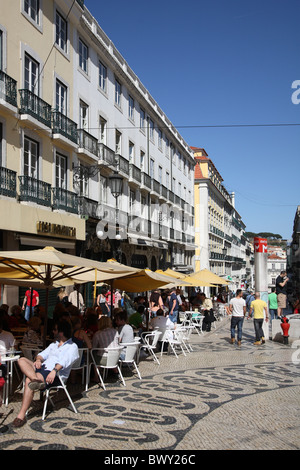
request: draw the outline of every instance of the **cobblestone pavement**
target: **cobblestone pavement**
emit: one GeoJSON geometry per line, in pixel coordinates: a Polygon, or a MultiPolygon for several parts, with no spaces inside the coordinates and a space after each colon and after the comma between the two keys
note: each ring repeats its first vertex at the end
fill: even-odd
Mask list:
{"type": "Polygon", "coordinates": [[[254,332],[252,320],[245,320],[243,341],[240,347],[229,344],[229,318],[217,323],[217,328],[200,336],[194,332],[192,339],[193,352],[186,355],[180,354],[178,358],[164,354],[158,366],[149,356],[139,364],[142,380],[128,370],[124,372],[126,387],[108,377],[106,392],[93,382],[86,394],[80,384],[68,386],[79,414],[68,409],[64,395],[59,393],[55,398],[56,406],[54,412],[51,407],[45,421],[41,420],[42,404],[39,400],[39,393],[35,394],[34,405],[30,410],[27,423],[21,429],[14,429],[11,425],[19,410],[22,396],[20,392],[15,393],[8,406],[1,407],[0,428],[0,450],[49,450],[56,449],[79,450],[134,451],[139,450],[152,451],[239,450],[295,450],[300,448],[299,412],[300,406],[299,354],[289,346],[269,341],[263,346],[253,346],[254,332]]]}

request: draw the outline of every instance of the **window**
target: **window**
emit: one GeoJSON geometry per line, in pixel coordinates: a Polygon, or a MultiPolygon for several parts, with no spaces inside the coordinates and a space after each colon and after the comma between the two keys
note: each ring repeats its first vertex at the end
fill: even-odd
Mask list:
{"type": "Polygon", "coordinates": [[[143,172],[144,170],[145,154],[145,152],[141,150],[140,153],[140,168],[143,172]]]}
{"type": "Polygon", "coordinates": [[[144,131],[145,129],[145,113],[144,109],[140,108],[140,129],[144,131]]]}
{"type": "Polygon", "coordinates": [[[135,191],[131,190],[130,191],[130,198],[129,202],[130,208],[130,212],[134,211],[133,210],[133,209],[135,202],[136,196],[135,191]]]}
{"type": "Polygon", "coordinates": [[[182,167],[182,156],[180,152],[178,152],[178,167],[181,171],[182,167]]]}
{"type": "Polygon", "coordinates": [[[99,87],[100,87],[102,91],[106,92],[107,90],[107,69],[105,65],[100,61],[99,62],[99,87]]]}
{"type": "Polygon", "coordinates": [[[66,53],[67,51],[67,23],[65,19],[57,12],[56,13],[56,37],[55,41],[58,46],[66,53]]]}
{"type": "Polygon", "coordinates": [[[154,123],[150,118],[149,123],[149,134],[150,140],[154,142],[154,123]]]}
{"type": "Polygon", "coordinates": [[[67,189],[67,157],[57,152],[56,155],[56,170],[55,179],[56,187],[59,188],[63,189],[67,189]]]}
{"type": "Polygon", "coordinates": [[[158,180],[161,185],[162,183],[162,168],[163,167],[159,166],[158,171],[158,180]]]}
{"type": "Polygon", "coordinates": [[[166,172],[166,185],[167,189],[169,189],[170,179],[170,177],[169,172],[166,172]]]}
{"type": "Polygon", "coordinates": [[[86,73],[88,73],[88,48],[86,44],[79,38],[79,65],[82,70],[86,73]]]}
{"type": "Polygon", "coordinates": [[[38,179],[38,164],[39,148],[39,143],[27,137],[24,137],[24,166],[23,170],[25,176],[28,176],[33,178],[38,179]]]}
{"type": "Polygon", "coordinates": [[[134,100],[129,94],[128,103],[128,116],[130,120],[134,121],[134,100]]]}
{"type": "Polygon", "coordinates": [[[154,178],[154,161],[151,157],[150,162],[150,177],[153,178],[154,178]]]}
{"type": "Polygon", "coordinates": [[[39,24],[39,0],[24,0],[24,10],[27,14],[35,23],[39,24]]]}
{"type": "Polygon", "coordinates": [[[99,136],[99,140],[102,144],[106,145],[106,141],[107,127],[107,121],[103,118],[100,115],[99,122],[99,130],[100,134],[99,136]]]}
{"type": "Polygon", "coordinates": [[[158,147],[161,151],[162,149],[162,132],[159,128],[158,130],[158,147]]]}
{"type": "Polygon", "coordinates": [[[115,150],[116,154],[121,154],[121,142],[122,134],[117,130],[116,129],[115,140],[115,150]]]}
{"type": "Polygon", "coordinates": [[[129,141],[129,161],[130,163],[134,163],[134,145],[133,143],[129,141]]]}
{"type": "Polygon", "coordinates": [[[39,63],[35,61],[32,57],[27,54],[25,54],[25,70],[24,85],[25,89],[29,90],[37,95],[39,94],[39,85],[38,87],[39,79],[39,63]]]}
{"type": "Polygon", "coordinates": [[[100,192],[101,190],[100,197],[100,202],[103,203],[107,203],[107,191],[108,183],[107,177],[100,175],[100,192]]]}
{"type": "Polygon", "coordinates": [[[88,117],[89,111],[89,107],[87,104],[80,100],[80,128],[83,129],[87,130],[89,127],[89,121],[88,117]]]}
{"type": "Polygon", "coordinates": [[[165,153],[167,158],[169,159],[170,155],[170,143],[168,138],[166,138],[165,141],[166,142],[165,149],[165,153]]]}
{"type": "Polygon", "coordinates": [[[121,86],[120,82],[116,79],[115,80],[115,104],[119,107],[121,107],[121,86]]]}
{"type": "Polygon", "coordinates": [[[67,87],[64,85],[58,80],[56,82],[56,110],[60,112],[65,115],[67,115],[67,87]]]}

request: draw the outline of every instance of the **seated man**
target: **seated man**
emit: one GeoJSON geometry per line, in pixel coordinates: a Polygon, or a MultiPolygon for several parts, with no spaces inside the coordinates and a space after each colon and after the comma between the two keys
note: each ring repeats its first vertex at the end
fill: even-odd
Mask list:
{"type": "Polygon", "coordinates": [[[42,390],[48,387],[60,384],[59,378],[55,375],[60,371],[60,376],[65,382],[70,374],[73,363],[79,358],[78,347],[71,339],[72,331],[70,323],[66,321],[60,321],[54,331],[55,335],[57,332],[57,341],[52,343],[43,351],[37,354],[35,363],[24,357],[21,357],[18,362],[21,370],[26,377],[22,404],[20,412],[12,423],[14,427],[22,427],[26,422],[25,416],[33,399],[34,391],[38,390],[42,390]]]}
{"type": "MultiPolygon", "coordinates": [[[[127,322],[127,313],[124,311],[119,311],[115,316],[115,321],[119,335],[119,339],[120,343],[130,343],[134,342],[134,334],[133,329],[127,322]]],[[[122,360],[124,360],[125,356],[126,348],[124,347],[121,353],[120,358],[122,360]]]]}
{"type": "Polygon", "coordinates": [[[175,324],[170,319],[168,315],[166,317],[164,311],[160,309],[156,311],[157,316],[151,320],[151,325],[153,329],[157,328],[161,331],[165,330],[166,329],[173,329],[175,328],[175,324]]]}
{"type": "Polygon", "coordinates": [[[173,338],[173,332],[168,330],[174,330],[176,327],[175,323],[170,319],[168,313],[166,317],[164,310],[160,309],[156,312],[157,316],[151,320],[151,325],[153,329],[159,328],[157,329],[163,333],[159,339],[158,346],[159,344],[159,349],[161,349],[162,341],[162,339],[165,344],[164,347],[165,352],[167,350],[168,346],[167,342],[166,341],[173,338]]]}

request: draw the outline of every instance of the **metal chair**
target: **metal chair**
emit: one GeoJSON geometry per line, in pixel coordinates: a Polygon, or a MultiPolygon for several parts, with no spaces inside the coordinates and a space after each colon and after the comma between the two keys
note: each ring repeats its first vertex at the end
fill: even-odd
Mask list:
{"type": "Polygon", "coordinates": [[[163,332],[161,352],[161,357],[163,353],[164,344],[167,343],[168,345],[168,353],[169,355],[171,349],[174,354],[177,359],[179,357],[178,356],[176,352],[176,347],[180,348],[184,356],[186,356],[183,346],[184,345],[183,338],[184,331],[180,328],[179,327],[175,329],[167,329],[163,332]]]}
{"type": "Polygon", "coordinates": [[[162,334],[162,332],[158,330],[153,331],[155,332],[144,332],[142,335],[142,340],[145,342],[140,347],[142,351],[144,349],[150,353],[153,358],[154,362],[157,362],[159,366],[161,364],[160,363],[155,353],[155,351],[157,348],[157,344],[162,334]]]}
{"type": "Polygon", "coordinates": [[[135,369],[140,380],[142,379],[139,370],[135,361],[135,359],[138,354],[139,348],[140,350],[140,346],[139,342],[136,341],[132,343],[121,343],[119,344],[126,348],[125,351],[125,358],[123,359],[120,358],[119,361],[122,368],[123,363],[128,365],[128,367],[131,363],[133,365],[135,369]]]}
{"type": "Polygon", "coordinates": [[[199,335],[203,334],[202,328],[202,324],[203,322],[204,316],[198,313],[193,313],[191,321],[191,325],[193,325],[194,326],[196,331],[198,334],[199,335]]]}
{"type": "Polygon", "coordinates": [[[123,348],[119,347],[117,348],[93,348],[91,351],[91,358],[97,372],[99,379],[104,390],[106,390],[102,377],[99,371],[99,368],[103,368],[105,372],[109,369],[113,369],[117,368],[120,378],[124,386],[126,386],[124,379],[119,366],[119,360],[120,354],[123,348]],[[103,354],[95,354],[100,351],[103,354]]]}
{"type": "Polygon", "coordinates": [[[50,392],[53,390],[59,391],[60,389],[64,390],[65,393],[74,412],[74,413],[78,413],[76,408],[67,389],[66,384],[67,379],[63,380],[59,374],[59,372],[57,372],[57,377],[59,378],[60,384],[60,385],[51,386],[44,391],[45,397],[44,405],[43,409],[42,420],[44,420],[46,415],[48,400],[49,400],[54,408],[54,404],[50,396],[50,392]]]}
{"type": "Polygon", "coordinates": [[[85,391],[89,390],[88,389],[89,381],[89,374],[90,370],[89,363],[89,349],[87,348],[78,348],[79,357],[75,362],[72,367],[71,372],[74,371],[82,370],[82,384],[84,384],[84,373],[86,370],[85,377],[85,391]]]}

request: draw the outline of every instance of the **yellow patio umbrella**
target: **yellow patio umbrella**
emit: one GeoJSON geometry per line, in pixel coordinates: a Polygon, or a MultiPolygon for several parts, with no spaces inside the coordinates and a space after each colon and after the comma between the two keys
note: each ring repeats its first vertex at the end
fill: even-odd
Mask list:
{"type": "Polygon", "coordinates": [[[165,271],[161,270],[160,270],[155,271],[160,274],[163,274],[168,276],[173,277],[177,279],[183,279],[187,276],[185,274],[181,273],[178,272],[169,268],[168,267],[165,271]]]}
{"type": "Polygon", "coordinates": [[[119,272],[125,272],[124,268],[120,266],[117,267],[111,263],[104,263],[60,252],[52,247],[46,247],[42,249],[21,251],[4,251],[0,252],[0,268],[2,268],[2,279],[7,277],[8,269],[19,272],[22,279],[27,279],[27,282],[37,280],[42,286],[46,288],[46,295],[44,335],[44,346],[46,342],[48,311],[48,291],[54,284],[66,280],[73,281],[78,276],[89,272],[95,274],[96,270],[108,274],[119,272]]]}
{"type": "Polygon", "coordinates": [[[217,275],[207,269],[203,269],[203,270],[193,273],[185,278],[184,279],[188,282],[193,282],[197,283],[198,281],[198,284],[192,284],[195,285],[201,286],[216,285],[229,285],[228,281],[217,275]]]}
{"type": "MultiPolygon", "coordinates": [[[[144,292],[168,285],[176,285],[177,281],[172,277],[152,271],[148,269],[144,269],[137,272],[122,276],[116,277],[114,281],[114,286],[119,289],[128,292],[135,293],[144,292]]],[[[185,285],[189,285],[186,282],[185,285]]]]}

